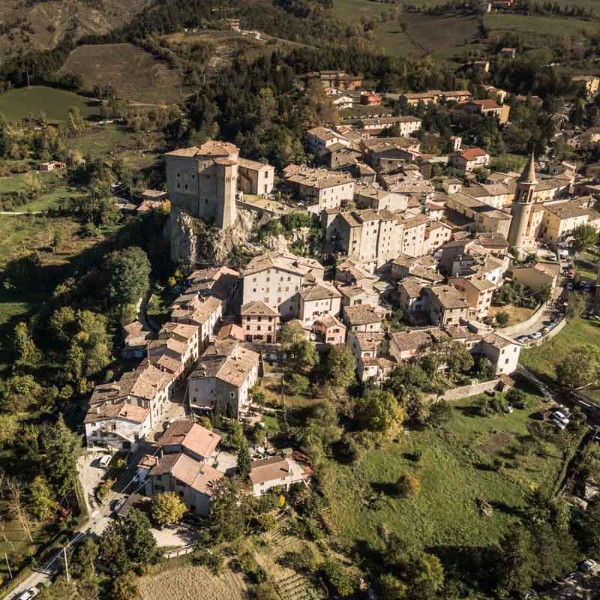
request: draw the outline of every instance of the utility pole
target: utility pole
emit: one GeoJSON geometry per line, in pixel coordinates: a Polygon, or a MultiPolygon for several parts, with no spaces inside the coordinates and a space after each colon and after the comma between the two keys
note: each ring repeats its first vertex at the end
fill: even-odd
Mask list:
{"type": "Polygon", "coordinates": [[[8,559],[6,551],[5,554],[5,558],[9,574],[10,578],[12,579],[13,577],[9,562],[8,559]]]}
{"type": "Polygon", "coordinates": [[[64,561],[65,565],[65,571],[68,584],[69,582],[70,584],[70,575],[68,566],[68,562],[67,547],[63,546],[64,561]]]}

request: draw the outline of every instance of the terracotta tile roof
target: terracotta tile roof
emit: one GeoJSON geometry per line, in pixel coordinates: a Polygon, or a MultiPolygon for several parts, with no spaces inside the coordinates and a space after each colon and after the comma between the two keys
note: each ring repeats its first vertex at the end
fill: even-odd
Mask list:
{"type": "Polygon", "coordinates": [[[298,480],[302,479],[306,471],[301,465],[297,463],[294,459],[281,456],[275,456],[275,457],[253,461],[251,467],[250,479],[253,484],[265,483],[291,477],[298,480]]]}
{"type": "Polygon", "coordinates": [[[323,300],[331,298],[340,298],[341,294],[332,286],[323,284],[319,284],[303,289],[300,293],[301,298],[306,302],[323,300]]]}
{"type": "Polygon", "coordinates": [[[480,148],[471,148],[461,152],[460,154],[463,159],[467,161],[472,161],[479,157],[487,156],[488,153],[484,150],[480,148]]]}
{"type": "Polygon", "coordinates": [[[345,317],[352,326],[381,322],[384,315],[384,310],[380,307],[376,307],[369,305],[364,305],[349,306],[345,306],[343,310],[344,310],[345,317]]]}
{"type": "Polygon", "coordinates": [[[272,268],[282,270],[300,275],[315,274],[321,279],[325,268],[316,260],[295,255],[291,253],[276,250],[253,258],[248,264],[244,272],[244,277],[272,268]]]}
{"type": "Polygon", "coordinates": [[[220,442],[221,438],[218,434],[190,421],[184,420],[172,422],[160,438],[157,444],[159,448],[176,445],[186,449],[206,459],[210,457],[220,442]]]}
{"type": "Polygon", "coordinates": [[[241,316],[269,316],[278,317],[279,315],[278,311],[274,309],[262,301],[260,300],[255,300],[247,303],[242,306],[240,311],[241,316]]]}
{"type": "Polygon", "coordinates": [[[217,482],[224,477],[223,473],[204,463],[196,460],[185,454],[180,454],[172,468],[171,471],[174,478],[189,486],[196,491],[211,497],[214,491],[214,488],[217,482]]]}
{"type": "Polygon", "coordinates": [[[452,286],[444,285],[437,286],[434,286],[427,288],[430,294],[434,296],[442,307],[446,309],[451,309],[468,308],[469,306],[466,299],[457,289],[452,286]]]}

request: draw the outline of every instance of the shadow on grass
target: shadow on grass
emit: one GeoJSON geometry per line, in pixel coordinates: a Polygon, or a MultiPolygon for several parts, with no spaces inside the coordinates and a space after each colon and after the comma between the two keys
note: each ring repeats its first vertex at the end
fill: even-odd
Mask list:
{"type": "Polygon", "coordinates": [[[490,505],[493,509],[508,515],[513,516],[520,518],[524,518],[526,515],[526,511],[522,508],[511,506],[501,501],[489,501],[490,505]]]}
{"type": "Polygon", "coordinates": [[[392,497],[397,497],[397,489],[395,483],[385,482],[371,482],[371,487],[374,493],[380,493],[392,497]]]}

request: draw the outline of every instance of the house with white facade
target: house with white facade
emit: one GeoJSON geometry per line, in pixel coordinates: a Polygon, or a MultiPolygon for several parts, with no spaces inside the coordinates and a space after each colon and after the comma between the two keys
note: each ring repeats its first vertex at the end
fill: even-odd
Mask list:
{"type": "Polygon", "coordinates": [[[239,418],[249,409],[251,402],[249,392],[258,379],[260,358],[259,354],[245,347],[237,339],[216,339],[206,350],[201,357],[197,366],[188,379],[187,397],[191,407],[201,411],[212,411],[216,409],[233,418],[239,418]]]}

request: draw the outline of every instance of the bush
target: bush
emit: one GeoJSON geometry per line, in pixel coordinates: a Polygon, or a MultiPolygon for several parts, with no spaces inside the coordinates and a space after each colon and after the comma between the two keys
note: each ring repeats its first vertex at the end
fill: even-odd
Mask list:
{"type": "Polygon", "coordinates": [[[498,313],[495,318],[496,322],[500,327],[504,327],[508,324],[509,318],[510,318],[508,313],[503,311],[498,313]]]}
{"type": "Polygon", "coordinates": [[[525,393],[521,390],[515,388],[511,388],[505,395],[506,399],[509,403],[517,408],[522,409],[527,408],[527,398],[525,393]]]}
{"type": "Polygon", "coordinates": [[[355,591],[357,586],[355,581],[348,572],[341,564],[340,562],[333,559],[329,559],[322,564],[321,569],[329,586],[341,597],[347,597],[352,595],[355,591]]]}
{"type": "Polygon", "coordinates": [[[396,495],[401,498],[406,498],[415,496],[420,493],[420,483],[418,479],[409,474],[402,474],[396,482],[394,486],[396,495]]]}

